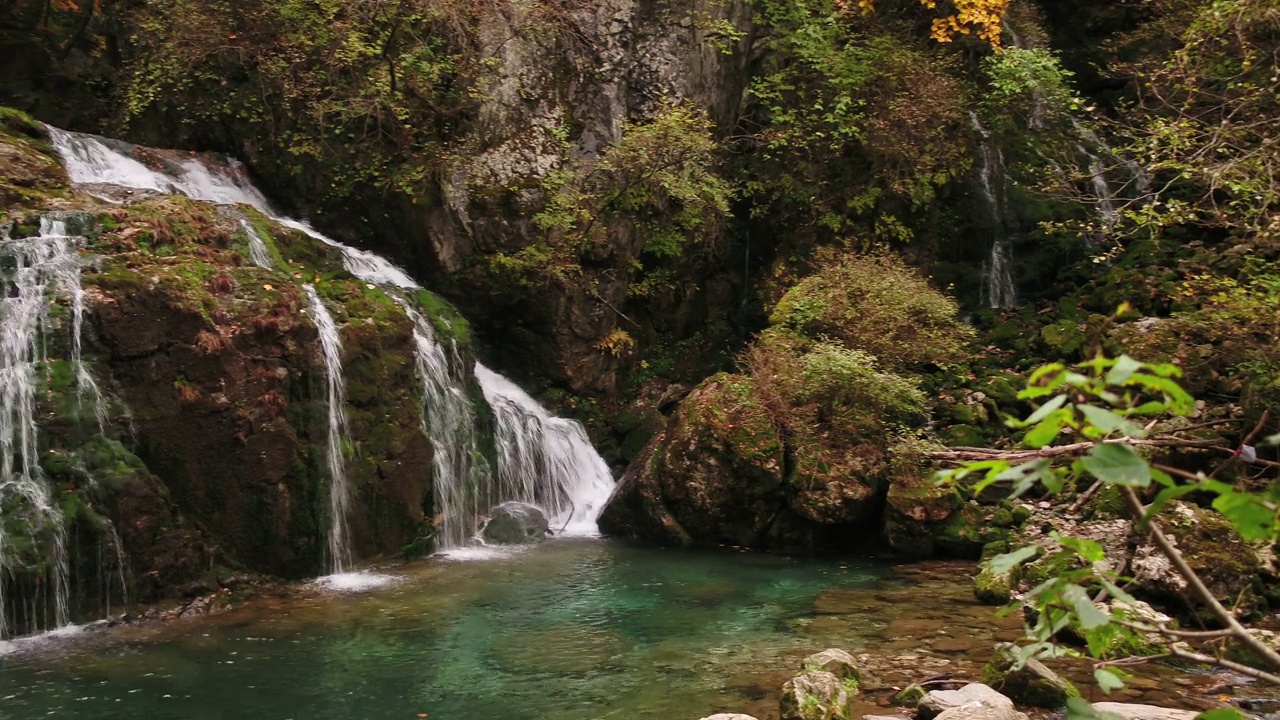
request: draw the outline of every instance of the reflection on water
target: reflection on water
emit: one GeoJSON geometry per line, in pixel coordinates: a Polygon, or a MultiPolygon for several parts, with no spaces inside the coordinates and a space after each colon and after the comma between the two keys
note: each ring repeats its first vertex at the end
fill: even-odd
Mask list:
{"type": "MultiPolygon", "coordinates": [[[[472,562],[431,560],[403,569],[401,581],[367,592],[263,601],[218,617],[103,633],[55,651],[0,657],[0,719],[37,717],[146,718],[328,719],[429,717],[433,720],[640,718],[696,718],[717,709],[743,708],[753,676],[790,670],[816,643],[796,628],[813,615],[817,595],[832,588],[883,587],[883,567],[749,554],[695,553],[636,548],[598,540],[558,540],[519,554],[472,562]]],[[[873,630],[854,621],[830,638],[831,644],[849,643],[873,630]]]]}

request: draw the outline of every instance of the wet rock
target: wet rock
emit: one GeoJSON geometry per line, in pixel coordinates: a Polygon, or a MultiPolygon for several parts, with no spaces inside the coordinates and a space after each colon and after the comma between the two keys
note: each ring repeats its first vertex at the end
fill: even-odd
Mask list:
{"type": "Polygon", "coordinates": [[[1149,705],[1111,702],[1092,703],[1093,708],[1099,712],[1116,714],[1125,720],[1193,720],[1199,713],[1192,711],[1160,707],[1149,705]]]}
{"type": "Polygon", "coordinates": [[[861,682],[860,673],[853,656],[841,649],[832,648],[806,657],[802,665],[805,670],[819,670],[831,673],[841,680],[851,679],[856,682],[861,682]]]}
{"type": "MultiPolygon", "coordinates": [[[[917,720],[932,720],[951,710],[963,708],[969,710],[984,708],[997,711],[998,716],[1012,720],[1019,715],[1014,708],[1012,700],[986,685],[978,683],[971,683],[957,690],[937,690],[928,692],[919,702],[917,708],[917,720]]],[[[967,714],[954,717],[969,717],[967,714]]]]}
{"type": "Polygon", "coordinates": [[[1011,645],[1001,644],[983,672],[982,681],[1015,701],[1023,704],[1052,709],[1064,706],[1068,698],[1080,696],[1078,690],[1072,685],[1036,659],[1029,659],[1019,668],[1014,670],[1015,659],[1011,645]]]}
{"type": "Polygon", "coordinates": [[[702,718],[701,720],[757,720],[755,717],[743,714],[735,713],[720,713],[702,718]]]}
{"type": "Polygon", "coordinates": [[[527,544],[541,542],[546,539],[549,528],[546,516],[538,507],[525,503],[511,501],[496,506],[489,511],[490,518],[483,530],[484,541],[493,544],[527,544]]]}
{"type": "Polygon", "coordinates": [[[812,671],[803,674],[789,681],[783,686],[780,706],[781,720],[828,720],[848,718],[851,696],[844,682],[831,673],[823,671],[812,671]]]}
{"type": "Polygon", "coordinates": [[[619,484],[599,519],[600,529],[606,533],[636,537],[669,544],[715,544],[758,545],[788,502],[783,491],[783,445],[749,377],[721,373],[701,383],[684,401],[663,434],[654,439],[634,462],[619,484]]]}

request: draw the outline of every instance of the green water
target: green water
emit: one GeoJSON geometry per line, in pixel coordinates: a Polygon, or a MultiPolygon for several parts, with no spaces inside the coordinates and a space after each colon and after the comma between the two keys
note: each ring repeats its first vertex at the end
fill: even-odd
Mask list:
{"type": "Polygon", "coordinates": [[[694,720],[716,710],[741,710],[758,692],[754,679],[795,668],[803,654],[818,649],[813,638],[798,634],[822,590],[868,588],[881,584],[887,570],[875,565],[738,553],[698,553],[637,548],[604,540],[553,540],[514,557],[466,562],[424,561],[399,570],[400,582],[365,594],[337,596],[311,590],[289,600],[260,601],[222,616],[92,633],[44,649],[0,657],[0,720],[48,717],[273,720],[415,719],[425,712],[432,720],[641,718],[694,720]]]}

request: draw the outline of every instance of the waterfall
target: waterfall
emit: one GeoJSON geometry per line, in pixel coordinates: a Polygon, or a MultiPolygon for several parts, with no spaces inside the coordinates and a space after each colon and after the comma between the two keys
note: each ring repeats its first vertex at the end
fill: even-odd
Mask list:
{"type": "MultiPolygon", "coordinates": [[[[40,611],[28,609],[27,620],[32,630],[69,625],[69,577],[66,530],[63,515],[39,464],[37,409],[37,388],[42,370],[46,372],[45,335],[51,328],[53,303],[60,296],[71,304],[71,363],[81,396],[92,395],[97,420],[102,425],[105,416],[97,386],[80,358],[83,303],[76,238],[68,235],[65,220],[51,215],[41,219],[38,237],[10,239],[6,231],[0,239],[0,280],[5,288],[0,304],[0,505],[9,517],[26,526],[29,536],[37,539],[35,552],[43,551],[49,570],[41,586],[46,596],[40,611]],[[47,601],[52,600],[53,618],[48,618],[47,601]],[[41,539],[49,545],[40,549],[41,539]]],[[[21,559],[6,533],[6,525],[0,525],[0,638],[8,632],[4,595],[6,581],[12,577],[21,559]]]]}
{"type": "Polygon", "coordinates": [[[345,386],[342,374],[342,349],[341,340],[334,320],[312,285],[304,283],[303,288],[308,300],[308,308],[318,332],[326,374],[327,438],[325,453],[329,482],[330,527],[328,537],[329,563],[332,574],[347,572],[352,560],[349,544],[348,514],[350,501],[350,490],[346,474],[344,448],[351,444],[345,406],[345,386]]]}
{"type": "MultiPolygon", "coordinates": [[[[114,201],[110,185],[151,192],[180,193],[196,199],[223,204],[249,204],[274,220],[339,250],[349,273],[379,287],[398,302],[414,325],[415,357],[423,400],[422,423],[434,446],[433,474],[434,501],[438,518],[437,548],[447,550],[472,541],[480,518],[492,505],[506,500],[531,499],[545,508],[554,523],[590,530],[613,483],[606,464],[591,447],[580,425],[552,416],[509,381],[481,366],[465,368],[454,344],[442,342],[431,323],[411,300],[422,287],[404,271],[380,255],[345,245],[324,235],[305,222],[277,215],[250,180],[242,165],[233,160],[200,161],[182,153],[147,149],[165,170],[153,170],[128,155],[138,150],[127,144],[50,128],[51,137],[73,182],[86,191],[114,201]],[[490,469],[479,449],[477,411],[467,390],[472,372],[480,383],[485,400],[494,407],[498,468],[490,469]]],[[[330,414],[342,403],[330,402],[330,414]]],[[[313,310],[319,326],[320,311],[313,310]]]]}
{"type": "Polygon", "coordinates": [[[1008,233],[1006,179],[1003,155],[975,113],[970,112],[971,125],[979,135],[978,156],[979,181],[978,186],[992,238],[991,249],[982,269],[981,302],[992,309],[1005,309],[1017,304],[1016,286],[1013,281],[1012,270],[1013,263],[1011,241],[1008,233]]]}
{"type": "Polygon", "coordinates": [[[497,493],[500,500],[513,499],[537,505],[547,510],[554,528],[566,528],[574,531],[593,530],[595,519],[607,501],[614,484],[608,466],[593,448],[582,425],[576,421],[552,416],[531,397],[508,379],[477,363],[475,371],[484,395],[495,414],[495,437],[498,453],[498,474],[497,493]]]}
{"type": "Polygon", "coordinates": [[[240,224],[247,237],[251,261],[258,267],[269,270],[272,269],[272,263],[265,242],[252,225],[246,220],[242,218],[240,224]]]}

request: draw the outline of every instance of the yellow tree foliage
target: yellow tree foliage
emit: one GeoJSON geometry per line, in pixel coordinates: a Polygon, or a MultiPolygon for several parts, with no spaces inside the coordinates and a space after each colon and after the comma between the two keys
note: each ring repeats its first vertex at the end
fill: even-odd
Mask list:
{"type": "MultiPolygon", "coordinates": [[[[1001,46],[1002,22],[1011,0],[943,0],[945,15],[934,19],[931,34],[934,40],[943,43],[952,42],[958,35],[975,35],[995,48],[1001,46]]],[[[836,0],[838,6],[849,8],[855,5],[863,11],[873,11],[875,0],[836,0]]],[[[917,0],[928,9],[938,9],[939,0],[917,0]]]]}

